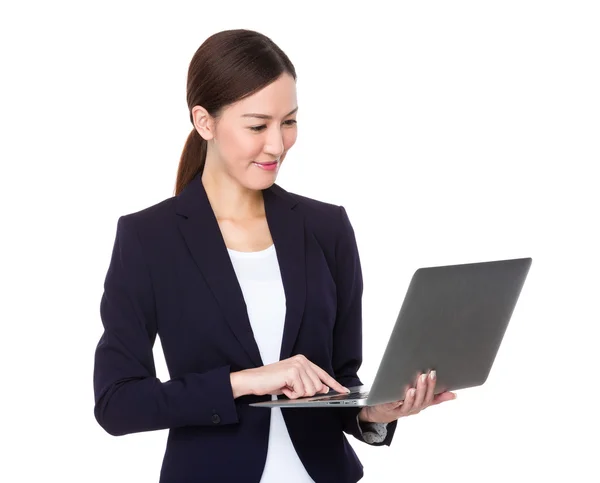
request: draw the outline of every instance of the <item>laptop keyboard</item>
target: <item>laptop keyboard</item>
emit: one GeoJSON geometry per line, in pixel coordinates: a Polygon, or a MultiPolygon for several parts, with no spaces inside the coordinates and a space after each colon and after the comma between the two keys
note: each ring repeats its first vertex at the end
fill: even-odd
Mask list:
{"type": "Polygon", "coordinates": [[[368,395],[368,391],[366,392],[357,392],[346,394],[341,394],[329,396],[325,396],[322,400],[328,400],[326,401],[335,400],[348,400],[363,399],[367,397],[368,395]]]}

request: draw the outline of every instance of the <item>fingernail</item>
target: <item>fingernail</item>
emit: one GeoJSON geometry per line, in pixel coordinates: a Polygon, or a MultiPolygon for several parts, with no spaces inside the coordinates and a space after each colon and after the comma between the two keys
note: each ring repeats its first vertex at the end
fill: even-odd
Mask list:
{"type": "Polygon", "coordinates": [[[409,392],[410,393],[410,397],[414,397],[416,393],[416,389],[412,388],[411,388],[409,392]]]}
{"type": "Polygon", "coordinates": [[[431,380],[434,380],[436,376],[436,372],[437,371],[433,370],[430,372],[430,376],[431,380]]]}
{"type": "Polygon", "coordinates": [[[420,377],[421,382],[424,383],[426,382],[426,374],[422,374],[420,377]]]}

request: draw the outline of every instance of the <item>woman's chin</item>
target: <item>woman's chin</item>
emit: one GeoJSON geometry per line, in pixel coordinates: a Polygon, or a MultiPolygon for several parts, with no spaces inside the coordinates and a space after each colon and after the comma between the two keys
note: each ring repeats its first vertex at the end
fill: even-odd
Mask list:
{"type": "Polygon", "coordinates": [[[266,174],[266,173],[260,176],[251,176],[246,179],[246,187],[250,189],[257,190],[262,190],[266,189],[270,187],[275,183],[277,176],[277,171],[272,173],[266,174]]]}

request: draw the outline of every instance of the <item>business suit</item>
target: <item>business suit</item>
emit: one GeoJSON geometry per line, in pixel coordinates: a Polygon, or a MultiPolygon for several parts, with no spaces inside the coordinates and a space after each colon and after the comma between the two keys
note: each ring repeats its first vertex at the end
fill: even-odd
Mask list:
{"type": "MultiPolygon", "coordinates": [[[[95,415],[100,425],[113,435],[170,428],[160,483],[233,482],[259,483],[267,451],[270,410],[248,406],[249,401],[268,400],[270,396],[246,396],[233,399],[229,373],[263,365],[251,328],[243,296],[199,174],[179,195],[144,210],[119,218],[115,243],[101,302],[101,316],[105,331],[97,347],[94,373],[95,415]],[[159,333],[171,380],[162,384],[156,377],[151,348],[159,333]]],[[[362,360],[361,319],[362,275],[353,229],[343,208],[294,195],[275,185],[263,191],[267,219],[279,262],[286,299],[286,311],[281,360],[300,353],[348,387],[362,384],[356,374],[362,360]]],[[[355,482],[362,476],[362,467],[342,431],[361,439],[356,408],[283,409],[287,429],[302,462],[315,482],[355,482]]],[[[385,444],[390,444],[396,423],[390,423],[385,444]]]]}

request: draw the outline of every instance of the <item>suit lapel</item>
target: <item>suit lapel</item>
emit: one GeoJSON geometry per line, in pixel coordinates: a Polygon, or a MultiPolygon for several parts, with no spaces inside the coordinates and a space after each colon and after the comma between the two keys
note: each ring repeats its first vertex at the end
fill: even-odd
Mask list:
{"type": "Polygon", "coordinates": [[[267,190],[263,191],[267,219],[276,250],[286,298],[286,311],[284,331],[280,354],[280,360],[286,359],[291,355],[301,323],[304,311],[306,296],[306,259],[304,227],[304,220],[298,212],[292,209],[296,201],[284,190],[275,184],[267,190]]]}
{"type": "Polygon", "coordinates": [[[259,350],[253,335],[249,321],[245,301],[217,221],[199,176],[197,176],[177,197],[178,226],[182,234],[194,260],[204,277],[233,333],[255,366],[261,366],[262,362],[259,350]]]}
{"type": "MultiPolygon", "coordinates": [[[[217,221],[201,181],[200,174],[177,196],[176,207],[178,218],[177,223],[194,260],[204,277],[233,333],[254,365],[258,367],[263,365],[259,350],[251,328],[243,295],[217,221]]],[[[284,332],[280,355],[282,360],[290,356],[297,336],[304,310],[306,291],[304,228],[303,218],[292,209],[296,201],[284,190],[274,184],[271,188],[263,191],[267,221],[275,246],[283,282],[286,299],[286,311],[284,332]]]]}

